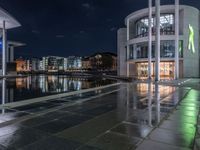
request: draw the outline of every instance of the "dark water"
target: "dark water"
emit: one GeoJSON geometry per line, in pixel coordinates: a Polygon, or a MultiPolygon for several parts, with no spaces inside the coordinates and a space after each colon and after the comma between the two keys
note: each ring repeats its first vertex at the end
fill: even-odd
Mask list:
{"type": "Polygon", "coordinates": [[[60,93],[73,91],[77,91],[82,89],[86,89],[111,84],[116,82],[116,81],[103,78],[89,77],[73,77],[53,75],[40,75],[38,76],[31,76],[8,79],[4,80],[6,81],[0,80],[0,87],[2,92],[0,93],[1,97],[1,103],[2,101],[2,95],[5,94],[5,101],[4,103],[16,102],[17,101],[44,96],[60,93]]]}

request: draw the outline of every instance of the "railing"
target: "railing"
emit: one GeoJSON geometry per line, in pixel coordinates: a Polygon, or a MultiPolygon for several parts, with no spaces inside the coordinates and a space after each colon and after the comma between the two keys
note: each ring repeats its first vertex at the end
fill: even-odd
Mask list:
{"type": "MultiPolygon", "coordinates": [[[[175,31],[171,30],[170,31],[166,31],[161,29],[160,34],[163,35],[175,35],[175,31]]],[[[134,38],[138,38],[147,37],[148,36],[148,32],[144,32],[144,33],[136,35],[135,37],[134,35],[134,38]]],[[[154,32],[153,30],[152,35],[155,36],[156,34],[155,30],[154,32]]]]}

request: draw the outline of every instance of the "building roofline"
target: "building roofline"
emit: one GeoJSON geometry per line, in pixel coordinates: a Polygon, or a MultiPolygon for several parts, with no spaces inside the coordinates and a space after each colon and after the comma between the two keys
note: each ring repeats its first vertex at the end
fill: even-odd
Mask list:
{"type": "MultiPolygon", "coordinates": [[[[125,25],[127,25],[127,21],[128,19],[137,18],[135,17],[139,16],[143,14],[146,14],[148,17],[148,8],[143,8],[145,9],[142,9],[135,11],[127,16],[125,19],[125,25]]],[[[161,12],[164,11],[175,10],[175,5],[161,5],[160,10],[161,8],[161,12]]],[[[188,5],[180,5],[180,9],[190,8],[191,9],[197,9],[195,10],[199,11],[199,9],[195,7],[188,5]]],[[[155,13],[155,7],[156,6],[152,7],[152,11],[154,15],[155,13]]]]}

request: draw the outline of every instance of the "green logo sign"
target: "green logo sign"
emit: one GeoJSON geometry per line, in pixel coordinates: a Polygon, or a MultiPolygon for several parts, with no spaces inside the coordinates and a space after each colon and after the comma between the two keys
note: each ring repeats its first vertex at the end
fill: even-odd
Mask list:
{"type": "Polygon", "coordinates": [[[191,50],[193,54],[194,53],[195,53],[194,39],[194,31],[193,27],[189,24],[189,37],[188,50],[191,50]]]}

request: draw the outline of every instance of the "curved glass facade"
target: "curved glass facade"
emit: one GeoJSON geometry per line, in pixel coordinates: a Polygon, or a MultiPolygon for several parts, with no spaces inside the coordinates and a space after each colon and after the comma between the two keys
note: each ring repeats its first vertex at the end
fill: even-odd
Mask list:
{"type": "MultiPolygon", "coordinates": [[[[176,32],[175,31],[174,14],[161,14],[160,19],[160,26],[161,34],[166,35],[172,35],[176,32]]],[[[148,17],[145,17],[141,19],[137,21],[136,20],[135,27],[136,27],[135,38],[148,36],[148,23],[149,25],[148,17]]],[[[155,34],[156,30],[155,23],[156,25],[156,20],[154,15],[152,18],[152,34],[155,34]]]]}
{"type": "MultiPolygon", "coordinates": [[[[137,59],[148,58],[148,42],[144,42],[146,43],[140,43],[133,45],[130,46],[130,56],[129,54],[130,58],[128,59],[137,59]]],[[[169,41],[161,41],[160,56],[162,58],[174,58],[175,56],[175,41],[171,40],[169,41]]],[[[179,53],[180,57],[183,57],[183,53],[182,48],[183,50],[182,45],[183,47],[182,41],[180,41],[180,48],[179,53]]],[[[152,58],[155,58],[155,43],[153,43],[152,46],[152,58]]]]}

